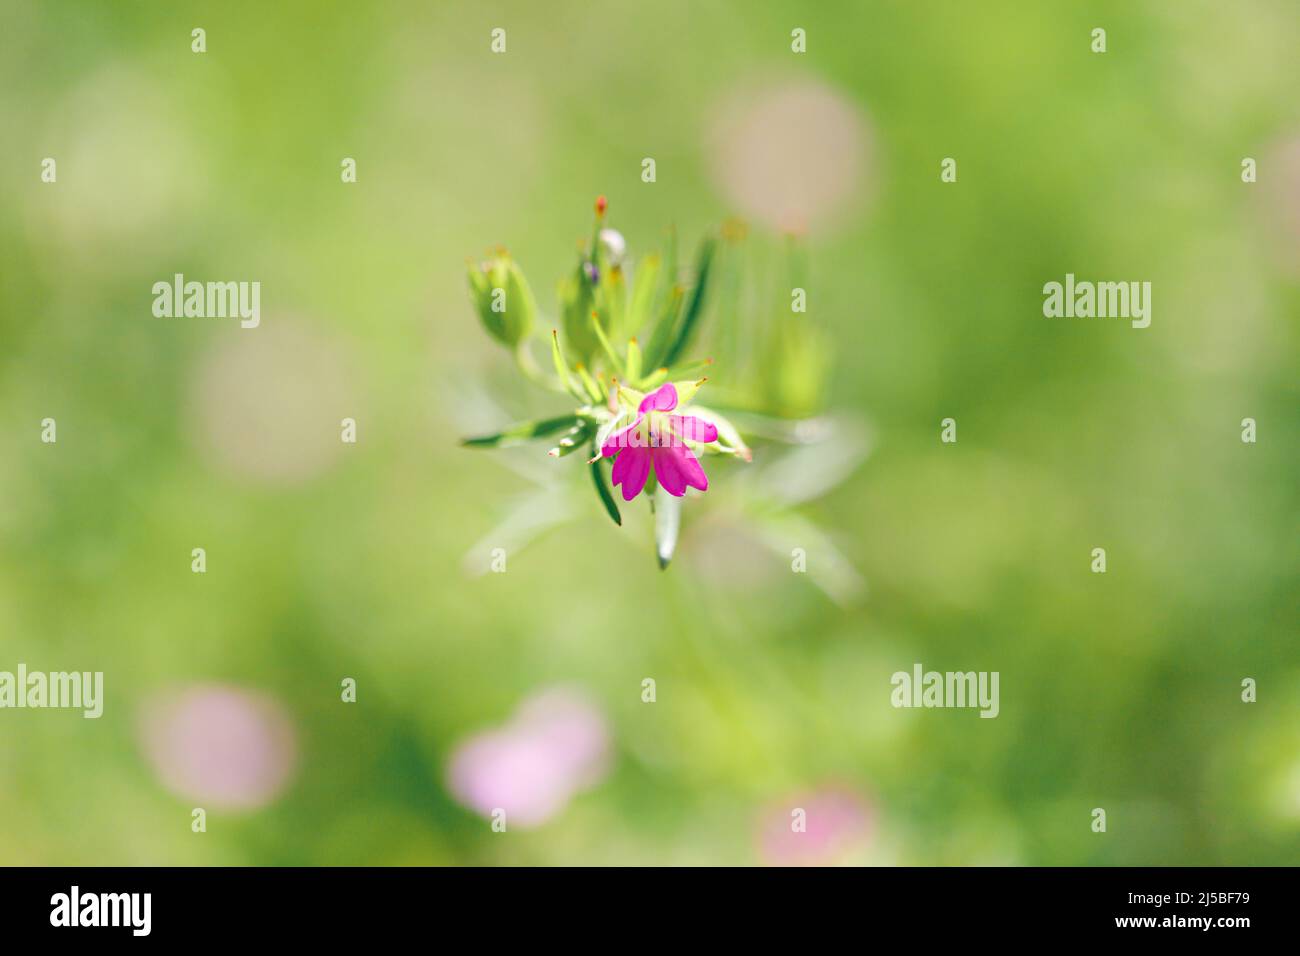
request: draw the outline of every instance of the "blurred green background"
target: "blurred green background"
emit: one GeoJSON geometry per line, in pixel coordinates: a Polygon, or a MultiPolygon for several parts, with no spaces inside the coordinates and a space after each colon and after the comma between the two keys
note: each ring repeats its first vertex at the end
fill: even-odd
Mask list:
{"type": "MultiPolygon", "coordinates": [[[[1300,9],[1293,2],[3,3],[0,59],[0,669],[103,670],[105,715],[97,722],[66,711],[0,711],[0,864],[699,864],[781,862],[763,849],[762,833],[821,792],[851,793],[853,834],[826,836],[827,861],[904,864],[1292,864],[1300,859],[1300,657],[1297,654],[1297,277],[1300,277],[1300,9]],[[586,487],[576,458],[546,459],[544,445],[503,452],[465,451],[460,435],[564,408],[519,382],[466,301],[465,260],[504,244],[523,265],[543,309],[590,231],[590,205],[598,192],[635,256],[676,226],[687,249],[706,231],[742,218],[749,225],[731,330],[743,336],[762,310],[808,325],[834,342],[824,411],[871,434],[871,455],[827,493],[790,511],[795,521],[825,530],[866,587],[834,600],[820,585],[818,544],[754,548],[743,518],[727,517],[746,465],[710,465],[710,491],[689,503],[674,564],[660,572],[642,507],[615,529],[586,487]],[[552,685],[584,694],[609,740],[609,761],[539,826],[495,832],[448,785],[456,748],[552,685]],[[202,761],[201,739],[150,757],[151,701],[201,684],[238,688],[273,703],[289,741],[249,774],[280,780],[255,805],[225,809],[168,783],[167,760],[202,761]],[[762,218],[765,152],[751,142],[791,143],[847,178],[823,183],[801,253],[809,312],[789,316],[783,238],[762,218]],[[1153,282],[1153,324],[1043,318],[1041,285],[1066,275],[1153,282]],[[1001,714],[893,709],[889,675],[920,662],[928,669],[1001,672],[1001,714]],[[262,322],[153,318],[151,285],[174,275],[262,282],[262,322]],[[510,551],[507,573],[486,573],[494,527],[554,475],[571,520],[510,551]],[[761,126],[762,105],[793,89],[831,107],[791,132],[761,126]],[[807,547],[808,573],[795,575],[780,548],[807,547]],[[848,135],[857,159],[845,172],[832,155],[848,135]],[[957,445],[939,443],[939,420],[958,420],[957,445]],[[1106,547],[1108,573],[1088,572],[1092,547],[1106,547]],[[942,157],[958,159],[958,183],[938,180],[942,157]],[[339,442],[339,419],[355,417],[356,445],[339,442]],[[40,182],[40,160],[58,159],[58,183],[40,182]],[[1090,52],[1090,30],[1108,30],[1108,53],[1090,52]],[[1239,421],[1260,423],[1257,445],[1242,444],[1239,421]],[[191,548],[207,549],[207,573],[190,573],[191,548]],[[57,444],[40,442],[40,420],[57,419],[57,444]],[[1091,809],[1106,808],[1109,832],[1091,833],[1091,809]],[[340,680],[358,680],[358,702],[340,702],[340,680]],[[790,30],[807,30],[807,54],[790,52],[790,30]],[[642,157],[657,159],[657,183],[640,181],[642,157]],[[207,833],[195,834],[190,809],[208,807],[207,833]],[[1259,182],[1243,184],[1239,164],[1259,160],[1259,182]],[[507,52],[488,51],[493,27],[505,27],[507,52]],[[191,29],[207,30],[207,53],[190,52],[191,29]],[[1255,678],[1260,700],[1241,703],[1242,678],[1255,678]],[[338,177],[342,157],[355,157],[358,182],[338,177]],[[642,703],[643,678],[655,678],[658,700],[642,703]]],[[[259,723],[245,737],[212,728],[234,763],[256,750],[259,723]]]]}

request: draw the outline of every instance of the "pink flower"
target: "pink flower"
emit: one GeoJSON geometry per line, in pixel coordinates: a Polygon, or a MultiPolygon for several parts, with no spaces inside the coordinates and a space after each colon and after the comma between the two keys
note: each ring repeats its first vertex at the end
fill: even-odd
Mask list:
{"type": "Polygon", "coordinates": [[[703,491],[709,487],[703,468],[686,442],[710,443],[717,440],[718,432],[714,425],[695,417],[667,414],[677,408],[678,396],[673,383],[666,383],[640,401],[637,418],[632,424],[610,436],[600,450],[604,457],[616,456],[612,473],[612,484],[621,487],[623,499],[629,502],[643,490],[652,469],[660,486],[675,497],[683,496],[688,486],[703,491]]]}

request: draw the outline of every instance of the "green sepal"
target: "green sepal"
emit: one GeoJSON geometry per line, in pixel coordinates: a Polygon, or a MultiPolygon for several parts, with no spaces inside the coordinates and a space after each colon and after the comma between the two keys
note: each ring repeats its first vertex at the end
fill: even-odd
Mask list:
{"type": "Polygon", "coordinates": [[[551,347],[553,363],[556,373],[565,389],[576,398],[584,402],[589,399],[580,383],[574,380],[561,351],[558,339],[558,331],[553,329],[551,347]]]}
{"type": "Polygon", "coordinates": [[[631,301],[628,312],[628,327],[631,331],[639,333],[648,321],[652,310],[656,285],[663,262],[658,255],[651,255],[640,261],[636,266],[633,279],[631,301]]]}
{"type": "Polygon", "coordinates": [[[715,426],[718,433],[718,441],[698,444],[697,449],[711,454],[729,454],[748,462],[752,460],[752,451],[746,444],[734,424],[724,416],[709,408],[693,403],[683,414],[695,417],[715,426]]]}
{"type": "Polygon", "coordinates": [[[576,372],[584,389],[587,393],[590,401],[603,405],[609,398],[592,377],[584,365],[578,364],[576,368],[576,372]]]}
{"type": "Polygon", "coordinates": [[[627,350],[626,369],[626,377],[629,384],[635,387],[640,380],[642,364],[642,352],[636,339],[632,338],[629,342],[627,350]]]}

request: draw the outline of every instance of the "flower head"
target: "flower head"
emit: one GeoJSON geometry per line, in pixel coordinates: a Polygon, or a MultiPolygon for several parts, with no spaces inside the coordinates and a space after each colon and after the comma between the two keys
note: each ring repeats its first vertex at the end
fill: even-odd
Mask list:
{"type": "Polygon", "coordinates": [[[616,456],[611,479],[614,486],[620,486],[624,501],[630,501],[642,492],[652,470],[659,485],[676,498],[683,496],[688,486],[707,491],[708,480],[690,445],[716,442],[718,435],[716,426],[699,418],[671,413],[678,407],[678,390],[670,381],[643,398],[637,405],[635,421],[610,435],[600,449],[603,457],[616,456]]]}
{"type": "Polygon", "coordinates": [[[682,520],[680,502],[689,487],[704,492],[710,485],[698,457],[707,452],[751,461],[751,452],[734,424],[716,410],[694,405],[689,415],[681,414],[705,380],[698,375],[713,359],[690,361],[689,352],[713,297],[717,238],[709,235],[700,242],[690,274],[679,268],[674,235],[668,255],[630,256],[626,237],[607,223],[608,204],[603,196],[597,199],[590,241],[578,245],[577,260],[558,283],[559,317],[548,342],[554,375],[539,368],[529,339],[538,313],[521,271],[502,251],[494,261],[470,270],[471,295],[489,334],[511,348],[519,371],[533,383],[577,401],[571,412],[521,421],[492,434],[463,439],[469,447],[497,447],[535,439],[551,439],[550,457],[560,459],[582,449],[590,449],[586,470],[602,509],[617,526],[624,524],[615,485],[628,503],[645,491],[654,504],[655,550],[661,569],[670,562],[682,520]]]}

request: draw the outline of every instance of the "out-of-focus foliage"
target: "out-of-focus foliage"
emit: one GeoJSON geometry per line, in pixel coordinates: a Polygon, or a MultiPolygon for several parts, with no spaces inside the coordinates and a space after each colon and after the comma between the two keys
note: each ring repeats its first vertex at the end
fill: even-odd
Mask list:
{"type": "Polygon", "coordinates": [[[0,864],[687,863],[806,860],[781,827],[802,806],[835,859],[874,863],[1293,864],[1300,853],[1300,670],[1296,654],[1297,348],[1300,176],[1294,2],[905,3],[641,2],[516,4],[381,2],[354,9],[305,2],[122,4],[5,0],[0,81],[0,669],[103,670],[107,701],[99,721],[58,710],[0,711],[0,864]],[[588,202],[605,193],[632,254],[663,248],[716,234],[715,312],[687,358],[716,358],[709,396],[754,446],[754,462],[709,459],[711,492],[686,506],[672,569],[658,571],[649,509],[626,509],[621,529],[602,514],[576,458],[554,461],[537,444],[472,454],[457,439],[574,410],[519,379],[465,295],[465,254],[526,264],[542,339],[585,313],[550,283],[572,280],[588,202]],[[1153,325],[1043,318],[1040,288],[1065,275],[1153,282],[1153,325]],[[889,679],[913,666],[1001,672],[1001,715],[892,709],[889,679]],[[262,282],[262,323],[153,317],[150,286],[174,276],[262,282]],[[529,822],[497,835],[480,811],[500,787],[531,780],[529,822]],[[201,768],[174,765],[195,748],[215,756],[201,768]],[[1107,28],[1109,53],[1090,53],[1090,30],[1107,28]],[[1107,548],[1107,574],[1088,572],[1092,548],[1107,548]],[[942,418],[957,419],[959,442],[939,443],[942,418]],[[1090,832],[1092,808],[1108,810],[1108,833],[1090,832]],[[1259,161],[1258,183],[1240,181],[1242,158],[1259,161]],[[57,158],[58,183],[40,181],[42,158],[57,158]],[[958,160],[957,183],[939,181],[942,158],[958,160]],[[57,419],[57,444],[39,441],[43,418],[57,419]],[[1258,443],[1239,441],[1244,417],[1258,421],[1258,443]],[[793,287],[807,290],[807,313],[789,311],[793,287]],[[489,52],[496,26],[508,30],[507,53],[489,52]],[[1258,702],[1240,701],[1242,679],[1258,681],[1258,702]],[[792,28],[806,30],[807,53],[790,52],[792,28]],[[340,442],[342,419],[356,419],[357,443],[340,442]],[[202,26],[208,52],[191,53],[191,29],[202,26]],[[205,799],[207,833],[189,829],[205,799]]]}

